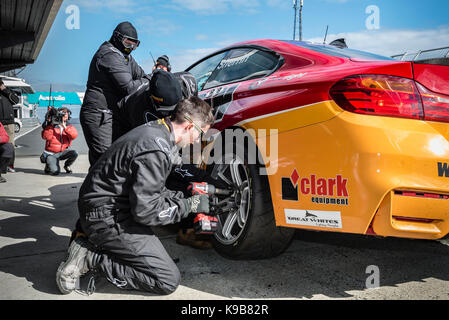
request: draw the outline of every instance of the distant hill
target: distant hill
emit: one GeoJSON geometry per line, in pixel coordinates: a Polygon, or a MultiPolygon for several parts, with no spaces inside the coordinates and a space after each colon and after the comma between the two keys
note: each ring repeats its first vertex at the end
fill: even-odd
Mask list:
{"type": "MultiPolygon", "coordinates": [[[[83,85],[67,83],[52,83],[51,85],[53,93],[54,92],[85,92],[87,86],[83,85]]],[[[37,91],[49,91],[50,87],[50,83],[35,83],[31,82],[30,84],[36,92],[37,91]]]]}

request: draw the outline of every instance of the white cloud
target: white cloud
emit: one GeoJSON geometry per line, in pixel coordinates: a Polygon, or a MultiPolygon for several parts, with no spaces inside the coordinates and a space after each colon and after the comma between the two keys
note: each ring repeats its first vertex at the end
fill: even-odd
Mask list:
{"type": "Polygon", "coordinates": [[[136,27],[138,31],[148,35],[155,35],[157,34],[165,36],[169,35],[176,31],[182,28],[169,20],[165,19],[158,19],[151,16],[143,16],[145,17],[140,17],[136,19],[136,27]]]}
{"type": "Polygon", "coordinates": [[[259,0],[198,0],[172,0],[173,4],[180,7],[193,11],[199,14],[218,14],[226,12],[230,10],[235,10],[235,13],[254,13],[256,9],[259,5],[259,0]]]}
{"type": "Polygon", "coordinates": [[[91,11],[107,10],[126,14],[135,12],[137,8],[137,2],[134,0],[110,0],[106,1],[100,0],[78,0],[76,1],[72,1],[74,4],[91,11]]]}
{"type": "MultiPolygon", "coordinates": [[[[170,56],[170,60],[172,67],[173,72],[177,72],[185,70],[188,67],[198,60],[216,51],[221,48],[208,48],[190,49],[180,52],[176,55],[170,56]]],[[[152,61],[145,62],[151,64],[150,68],[143,68],[146,70],[151,70],[153,63],[152,61]]]]}
{"type": "Polygon", "coordinates": [[[208,36],[204,34],[199,34],[195,35],[195,40],[200,41],[207,40],[208,38],[208,36]]]}
{"type": "Polygon", "coordinates": [[[282,7],[291,6],[292,8],[293,3],[292,1],[278,0],[266,0],[266,4],[271,7],[282,7]]]}
{"type": "MultiPolygon", "coordinates": [[[[357,49],[387,56],[391,56],[396,54],[400,54],[408,51],[411,52],[442,47],[449,46],[449,27],[441,27],[433,30],[369,30],[357,32],[353,32],[334,34],[328,35],[326,42],[328,43],[338,38],[345,38],[349,48],[357,49]]],[[[324,38],[318,38],[307,39],[311,41],[322,43],[324,38]]]]}

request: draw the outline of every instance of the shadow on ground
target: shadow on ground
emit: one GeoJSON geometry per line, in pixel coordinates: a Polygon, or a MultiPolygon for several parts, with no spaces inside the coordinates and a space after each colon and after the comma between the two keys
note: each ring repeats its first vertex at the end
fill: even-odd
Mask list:
{"type": "MultiPolygon", "coordinates": [[[[42,165],[42,170],[38,169],[28,168],[16,168],[15,170],[16,172],[20,172],[28,174],[32,174],[45,176],[49,175],[44,172],[44,165],[42,165]]],[[[67,176],[81,178],[85,179],[86,175],[87,174],[83,173],[78,173],[74,172],[69,174],[68,172],[67,174],[63,168],[64,163],[63,160],[60,164],[61,168],[60,170],[61,170],[60,174],[57,176],[62,176],[60,177],[67,176]]]]}
{"type": "Polygon", "coordinates": [[[63,258],[67,249],[69,238],[67,233],[75,227],[77,211],[77,199],[80,183],[57,185],[49,188],[50,195],[37,197],[17,197],[13,198],[5,197],[0,197],[0,209],[6,212],[20,214],[0,220],[0,236],[9,238],[6,245],[0,248],[0,271],[25,278],[32,283],[34,289],[47,293],[58,294],[55,282],[56,269],[63,258]]]}
{"type": "MultiPolygon", "coordinates": [[[[205,292],[219,297],[253,299],[276,298],[312,298],[318,294],[333,298],[346,298],[355,296],[351,291],[363,291],[366,287],[366,280],[371,275],[366,272],[368,266],[378,266],[380,273],[380,287],[395,286],[414,281],[422,282],[430,278],[449,281],[449,248],[436,242],[390,238],[386,239],[364,236],[333,233],[298,231],[292,244],[282,255],[271,259],[255,261],[236,261],[225,259],[212,250],[202,251],[176,244],[174,235],[164,237],[162,241],[168,252],[172,257],[180,259],[178,266],[182,275],[181,285],[193,290],[187,292],[205,292]]],[[[69,239],[68,231],[73,229],[78,215],[76,202],[81,183],[55,185],[50,188],[48,196],[25,198],[0,197],[0,210],[18,214],[0,221],[0,236],[7,238],[4,246],[0,248],[0,271],[18,277],[26,278],[35,290],[46,293],[59,295],[55,282],[56,269],[65,256],[69,239]]],[[[153,295],[132,291],[120,291],[104,280],[97,290],[98,293],[111,293],[147,296],[153,295]]],[[[172,296],[177,299],[195,299],[194,295],[181,295],[178,290],[172,296]]]]}

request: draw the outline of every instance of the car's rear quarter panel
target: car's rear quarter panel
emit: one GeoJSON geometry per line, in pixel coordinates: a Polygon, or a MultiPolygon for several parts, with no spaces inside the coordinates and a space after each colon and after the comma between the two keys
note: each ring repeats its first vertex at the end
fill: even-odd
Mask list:
{"type": "Polygon", "coordinates": [[[362,74],[385,74],[413,79],[413,71],[410,62],[363,62],[312,54],[307,50],[295,49],[282,47],[274,48],[285,57],[285,64],[279,71],[268,77],[240,83],[223,119],[215,127],[220,130],[233,126],[251,129],[258,133],[257,143],[271,174],[268,175],[277,226],[355,233],[375,233],[379,235],[432,239],[441,238],[449,232],[449,199],[401,198],[392,191],[397,190],[411,190],[449,195],[449,178],[438,176],[437,163],[449,160],[449,124],[376,116],[359,115],[342,110],[329,96],[329,89],[337,81],[349,75],[362,74]],[[341,215],[341,224],[338,228],[300,225],[286,221],[286,209],[337,212],[341,215]],[[301,181],[305,178],[310,190],[312,177],[334,183],[330,186],[321,184],[321,195],[315,188],[315,194],[304,194],[301,189],[301,181]],[[429,218],[437,220],[431,225],[398,222],[393,219],[393,215],[404,215],[408,217],[429,218]],[[344,187],[347,195],[337,196],[336,179],[346,180],[344,187]],[[296,55],[313,63],[291,69],[296,55]],[[313,203],[312,199],[338,199],[340,204],[313,203]],[[277,155],[270,154],[272,143],[277,143],[277,155]],[[299,176],[293,183],[290,178],[295,169],[299,176]],[[290,179],[289,196],[283,189],[290,179]],[[298,199],[286,200],[296,191],[298,199]]]}

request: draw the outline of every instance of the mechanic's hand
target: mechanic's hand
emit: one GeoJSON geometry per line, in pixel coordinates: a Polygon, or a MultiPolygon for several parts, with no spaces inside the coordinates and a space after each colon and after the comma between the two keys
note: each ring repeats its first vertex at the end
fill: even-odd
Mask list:
{"type": "Polygon", "coordinates": [[[208,214],[210,211],[209,199],[208,195],[200,194],[202,195],[195,195],[186,199],[188,203],[189,211],[191,213],[201,213],[208,214]]]}

